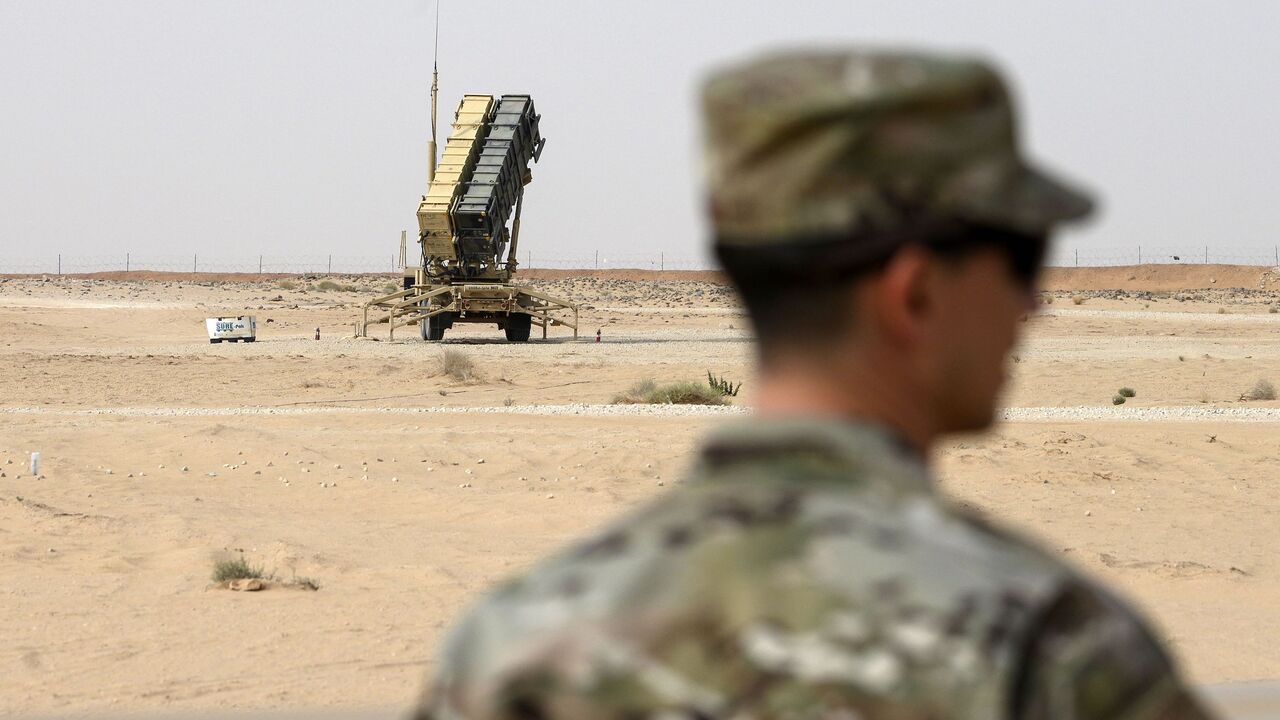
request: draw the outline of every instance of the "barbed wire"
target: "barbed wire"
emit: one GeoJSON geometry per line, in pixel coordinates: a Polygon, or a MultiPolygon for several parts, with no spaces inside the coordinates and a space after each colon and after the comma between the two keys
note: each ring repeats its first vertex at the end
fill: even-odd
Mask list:
{"type": "MultiPolygon", "coordinates": [[[[204,256],[200,255],[134,255],[130,253],[107,255],[73,255],[55,254],[39,257],[0,257],[0,274],[23,274],[46,275],[141,271],[196,273],[291,274],[339,274],[398,273],[401,269],[397,256],[301,255],[204,256]]],[[[1136,246],[1103,250],[1061,248],[1051,252],[1046,265],[1053,267],[1093,267],[1162,264],[1228,264],[1258,266],[1280,266],[1280,246],[1268,248],[1232,248],[1224,252],[1215,250],[1210,246],[1136,246]]],[[[522,269],[590,269],[715,270],[715,263],[708,258],[655,252],[602,252],[588,254],[541,255],[531,252],[521,253],[518,261],[522,269]]]]}
{"type": "MultiPolygon", "coordinates": [[[[77,255],[57,254],[45,257],[0,257],[0,274],[45,274],[49,275],[109,272],[151,271],[193,273],[301,274],[340,274],[399,273],[401,268],[396,255],[378,256],[315,255],[294,256],[266,255],[228,257],[192,255],[126,255],[77,255]]],[[[527,253],[517,258],[522,269],[592,269],[710,270],[713,266],[706,259],[655,253],[651,254],[635,253],[576,255],[542,255],[527,253]]]]}

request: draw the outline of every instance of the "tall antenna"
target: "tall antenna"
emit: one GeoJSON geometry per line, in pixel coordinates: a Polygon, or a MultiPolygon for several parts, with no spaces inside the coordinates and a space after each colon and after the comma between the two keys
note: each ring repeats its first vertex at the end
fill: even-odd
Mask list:
{"type": "Polygon", "coordinates": [[[434,35],[433,58],[433,68],[431,90],[431,138],[428,144],[428,187],[433,180],[436,172],[437,138],[437,105],[438,83],[438,47],[439,13],[440,0],[437,0],[434,35]]]}

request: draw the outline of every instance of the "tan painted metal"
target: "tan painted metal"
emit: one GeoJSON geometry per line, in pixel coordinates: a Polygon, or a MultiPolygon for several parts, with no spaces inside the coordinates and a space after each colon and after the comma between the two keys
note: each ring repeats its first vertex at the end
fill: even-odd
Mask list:
{"type": "Polygon", "coordinates": [[[452,128],[427,193],[420,204],[417,213],[424,256],[457,259],[454,243],[454,230],[450,213],[451,207],[462,186],[468,179],[466,175],[483,137],[485,122],[493,104],[493,95],[465,95],[458,108],[452,128]]]}
{"type": "Polygon", "coordinates": [[[395,328],[419,324],[430,317],[454,312],[453,323],[496,324],[499,320],[513,314],[530,314],[532,326],[542,327],[542,337],[546,339],[548,328],[558,326],[572,329],[574,339],[578,337],[579,309],[576,304],[541,292],[529,287],[505,283],[487,283],[440,285],[429,285],[421,282],[409,288],[369,300],[364,306],[362,320],[355,325],[355,337],[367,337],[370,325],[385,324],[389,325],[388,340],[394,340],[395,328]],[[571,312],[572,320],[567,317],[571,312]]]}

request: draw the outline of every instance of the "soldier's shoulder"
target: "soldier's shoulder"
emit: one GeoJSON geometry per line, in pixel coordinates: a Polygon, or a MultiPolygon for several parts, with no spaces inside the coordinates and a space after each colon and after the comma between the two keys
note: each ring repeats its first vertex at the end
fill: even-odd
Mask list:
{"type": "MultiPolygon", "coordinates": [[[[614,668],[631,683],[644,681],[645,674],[626,671],[634,665],[657,667],[687,681],[680,697],[661,700],[686,703],[735,694],[734,688],[768,675],[799,682],[808,673],[836,672],[830,679],[868,697],[891,696],[910,686],[934,694],[919,701],[944,706],[955,674],[969,678],[969,703],[989,702],[1016,661],[1015,653],[1032,619],[1055,593],[1068,571],[1014,537],[924,496],[899,497],[826,484],[769,483],[755,477],[750,483],[706,485],[680,491],[494,590],[454,635],[437,692],[513,703],[531,683],[576,694],[562,686],[586,668],[614,668]],[[732,678],[709,670],[719,662],[735,669],[732,678]]],[[[662,683],[660,687],[628,688],[626,697],[654,697],[677,689],[662,683]]]]}

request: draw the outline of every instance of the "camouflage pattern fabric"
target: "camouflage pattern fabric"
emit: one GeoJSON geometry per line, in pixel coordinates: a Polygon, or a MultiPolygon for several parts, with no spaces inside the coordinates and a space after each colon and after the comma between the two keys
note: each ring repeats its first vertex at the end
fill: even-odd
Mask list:
{"type": "Polygon", "coordinates": [[[454,633],[417,717],[437,720],[711,718],[1205,718],[1148,632],[1130,612],[1049,556],[942,503],[922,463],[881,429],[839,421],[755,421],[722,431],[708,443],[690,480],[648,508],[490,594],[454,633]]]}
{"type": "Polygon", "coordinates": [[[984,62],[897,52],[811,51],[773,55],[716,73],[705,85],[702,95],[707,184],[712,219],[719,243],[745,246],[894,232],[923,215],[951,218],[1038,235],[1057,223],[1084,217],[1093,205],[1088,197],[1035,169],[1020,156],[1010,96],[998,74],[984,62]]]}

